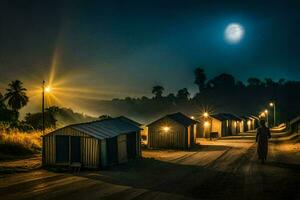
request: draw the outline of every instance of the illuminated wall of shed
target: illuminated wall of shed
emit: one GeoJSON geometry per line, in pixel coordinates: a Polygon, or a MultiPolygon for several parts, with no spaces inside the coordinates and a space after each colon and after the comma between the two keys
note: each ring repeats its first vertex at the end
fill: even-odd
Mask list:
{"type": "Polygon", "coordinates": [[[188,147],[188,129],[186,128],[182,125],[168,118],[164,118],[148,126],[148,147],[151,148],[162,148],[181,149],[187,149],[188,147]],[[171,128],[167,131],[164,131],[162,127],[167,127],[171,128]]]}

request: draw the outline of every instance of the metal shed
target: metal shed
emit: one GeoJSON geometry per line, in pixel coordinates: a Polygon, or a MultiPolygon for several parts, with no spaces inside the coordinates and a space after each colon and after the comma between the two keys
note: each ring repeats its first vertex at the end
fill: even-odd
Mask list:
{"type": "Polygon", "coordinates": [[[292,134],[293,133],[295,133],[299,135],[300,133],[300,116],[299,116],[295,118],[290,121],[290,126],[292,134]]]}
{"type": "Polygon", "coordinates": [[[149,148],[158,148],[179,149],[187,149],[191,147],[195,143],[196,135],[196,125],[197,121],[191,119],[183,114],[178,112],[179,113],[170,114],[163,117],[153,122],[148,125],[148,144],[147,144],[149,148]]]}
{"type": "Polygon", "coordinates": [[[80,124],[74,124],[58,129],[43,136],[43,166],[52,165],[61,165],[68,166],[74,162],[78,162],[82,164],[82,167],[89,168],[101,168],[116,164],[125,162],[129,159],[135,158],[141,155],[140,142],[140,130],[141,132],[140,124],[132,120],[122,116],[123,117],[112,118],[80,124]]]}
{"type": "Polygon", "coordinates": [[[235,115],[230,113],[220,113],[216,114],[211,115],[205,120],[203,122],[207,126],[203,126],[203,137],[210,137],[211,132],[218,133],[218,137],[222,137],[226,136],[235,135],[241,132],[241,129],[242,119],[241,119],[235,115]]]}

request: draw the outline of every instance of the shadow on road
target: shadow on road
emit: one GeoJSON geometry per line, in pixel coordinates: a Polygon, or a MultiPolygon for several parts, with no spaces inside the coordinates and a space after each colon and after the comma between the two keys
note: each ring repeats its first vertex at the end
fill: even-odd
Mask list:
{"type": "Polygon", "coordinates": [[[242,175],[238,174],[228,173],[215,170],[200,166],[176,164],[148,158],[135,161],[132,161],[127,164],[113,167],[109,170],[96,173],[81,174],[79,175],[91,179],[98,180],[113,184],[129,186],[135,188],[145,189],[158,192],[163,192],[187,196],[185,197],[200,198],[222,198],[225,192],[224,188],[234,188],[243,183],[242,175]],[[216,187],[221,187],[225,187],[217,192],[215,191],[216,187]]]}
{"type": "Polygon", "coordinates": [[[265,165],[275,167],[286,169],[295,171],[296,172],[300,172],[300,164],[287,163],[275,161],[269,161],[265,163],[265,165]]]}

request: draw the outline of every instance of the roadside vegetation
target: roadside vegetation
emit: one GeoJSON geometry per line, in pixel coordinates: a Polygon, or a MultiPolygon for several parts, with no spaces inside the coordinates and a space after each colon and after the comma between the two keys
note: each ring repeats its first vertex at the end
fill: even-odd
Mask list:
{"type": "Polygon", "coordinates": [[[8,130],[3,127],[0,127],[0,161],[3,160],[12,159],[18,157],[22,157],[34,154],[36,154],[40,153],[42,144],[41,143],[41,132],[39,131],[26,132],[22,132],[17,129],[14,129],[8,130]]]}

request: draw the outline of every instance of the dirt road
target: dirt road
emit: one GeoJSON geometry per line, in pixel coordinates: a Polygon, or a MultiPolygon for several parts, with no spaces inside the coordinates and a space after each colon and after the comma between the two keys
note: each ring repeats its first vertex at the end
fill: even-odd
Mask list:
{"type": "Polygon", "coordinates": [[[143,151],[144,159],[137,161],[105,171],[85,172],[75,175],[64,173],[55,173],[42,170],[36,170],[31,172],[0,176],[0,199],[70,199],[74,200],[81,199],[199,199],[300,199],[300,157],[298,144],[271,144],[268,162],[263,166],[257,161],[254,141],[247,139],[229,139],[214,141],[200,141],[201,147],[192,151],[143,151]]]}

